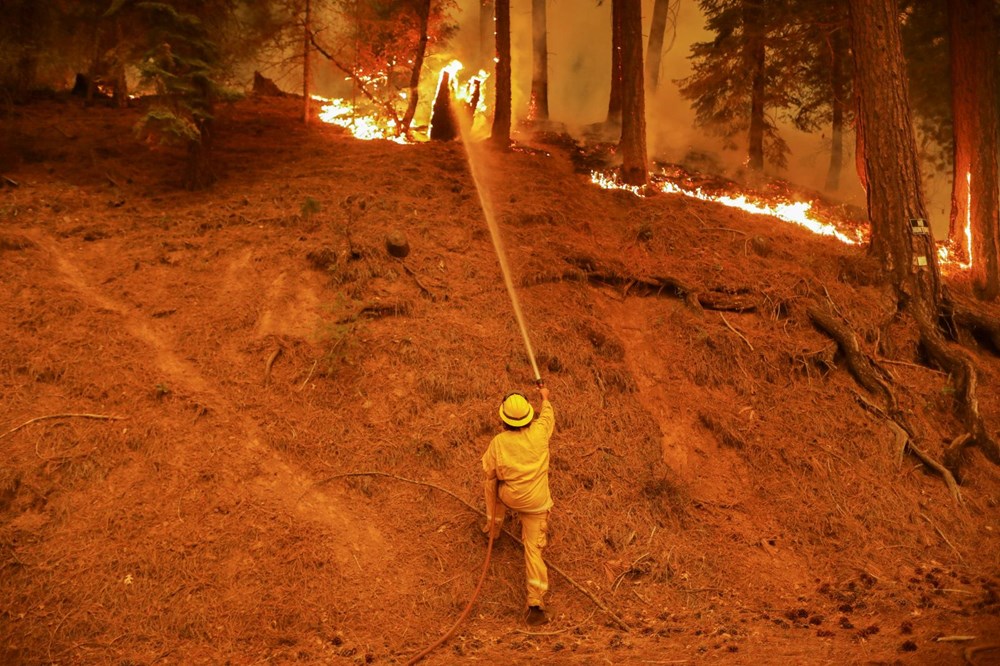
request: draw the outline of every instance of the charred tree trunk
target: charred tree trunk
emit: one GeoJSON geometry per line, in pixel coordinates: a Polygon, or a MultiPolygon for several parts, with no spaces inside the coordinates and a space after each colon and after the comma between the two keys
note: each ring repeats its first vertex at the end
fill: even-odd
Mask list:
{"type": "Polygon", "coordinates": [[[843,135],[846,88],[846,78],[844,70],[844,61],[846,57],[846,42],[842,29],[836,29],[831,36],[830,48],[831,62],[831,89],[832,95],[831,104],[832,120],[831,154],[825,189],[829,191],[835,191],[839,189],[841,172],[843,167],[843,135]]]}
{"type": "Polygon", "coordinates": [[[303,37],[303,122],[308,125],[311,121],[311,60],[310,56],[311,50],[311,0],[305,0],[305,8],[303,28],[304,32],[303,37]]]}
{"type": "Polygon", "coordinates": [[[993,0],[948,0],[954,146],[954,167],[949,236],[953,249],[962,259],[971,260],[973,284],[981,298],[995,299],[1000,292],[1000,275],[998,271],[998,196],[998,120],[997,97],[998,76],[998,33],[993,0]],[[968,250],[971,244],[971,258],[968,250]]]}
{"type": "Polygon", "coordinates": [[[459,136],[460,130],[454,108],[452,96],[452,89],[449,72],[445,70],[441,74],[432,110],[430,129],[430,139],[434,141],[450,141],[459,136]]]}
{"type": "Polygon", "coordinates": [[[622,129],[620,147],[623,161],[622,170],[622,180],[629,185],[645,186],[648,182],[644,101],[644,74],[642,52],[642,31],[641,0],[613,0],[615,5],[620,5],[622,60],[621,64],[622,74],[622,129]]]}
{"type": "Polygon", "coordinates": [[[212,157],[212,148],[213,138],[212,134],[213,124],[210,118],[195,119],[195,124],[199,133],[199,140],[188,142],[188,150],[187,173],[185,179],[185,186],[191,190],[202,190],[212,185],[216,179],[212,157]]]}
{"type": "Polygon", "coordinates": [[[747,71],[751,73],[751,104],[748,140],[748,166],[755,171],[764,171],[764,132],[765,126],[764,109],[766,51],[764,33],[764,11],[763,0],[743,0],[743,25],[745,36],[745,52],[747,71]]]}
{"type": "Polygon", "coordinates": [[[547,121],[549,117],[548,98],[547,28],[546,0],[532,0],[532,24],[533,68],[529,119],[534,120],[547,121]]]}
{"type": "Polygon", "coordinates": [[[650,92],[656,92],[658,85],[664,39],[666,29],[670,0],[655,0],[651,22],[646,61],[646,78],[650,92]]]}
{"type": "Polygon", "coordinates": [[[492,66],[496,48],[494,33],[495,33],[495,25],[494,14],[495,4],[494,0],[480,0],[479,7],[480,68],[487,72],[492,66]]]}
{"type": "Polygon", "coordinates": [[[511,108],[511,44],[510,21],[510,0],[495,0],[496,26],[496,99],[494,107],[494,116],[491,134],[491,142],[505,149],[509,147],[512,115],[511,108]]]}
{"type": "Polygon", "coordinates": [[[621,122],[622,108],[622,28],[621,3],[616,0],[612,0],[612,38],[611,83],[607,120],[607,124],[617,124],[621,122]]]}
{"type": "MultiPolygon", "coordinates": [[[[408,133],[417,108],[419,96],[419,81],[425,57],[428,40],[428,29],[431,4],[431,0],[422,0],[417,7],[418,17],[418,29],[420,33],[417,46],[414,55],[414,61],[409,84],[409,95],[407,108],[403,116],[401,130],[404,134],[408,133]]],[[[439,87],[438,95],[442,94],[439,87]]]]}

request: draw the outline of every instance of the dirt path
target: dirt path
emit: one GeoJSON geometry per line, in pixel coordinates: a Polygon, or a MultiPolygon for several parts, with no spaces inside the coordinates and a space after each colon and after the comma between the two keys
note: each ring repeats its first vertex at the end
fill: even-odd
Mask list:
{"type": "MultiPolygon", "coordinates": [[[[236,479],[254,490],[257,500],[277,510],[320,525],[336,538],[330,542],[337,547],[330,555],[343,564],[352,563],[359,552],[377,559],[386,548],[386,541],[377,529],[365,524],[341,498],[324,489],[317,489],[313,478],[289,463],[262,442],[261,432],[253,419],[241,413],[219,387],[201,373],[195,364],[183,358],[176,348],[169,331],[103,292],[92,283],[80,266],[81,260],[73,257],[54,239],[39,230],[26,230],[26,235],[44,251],[64,283],[82,297],[96,313],[118,317],[123,329],[149,349],[153,364],[168,377],[175,391],[186,395],[223,423],[212,428],[216,447],[224,437],[228,446],[237,446],[228,454],[246,461],[246,468],[253,476],[236,479]]],[[[247,248],[232,262],[226,272],[220,298],[233,299],[252,291],[255,286],[244,277],[253,252],[247,248]]],[[[263,335],[272,331],[272,304],[283,288],[283,273],[270,286],[257,329],[263,335]]]]}

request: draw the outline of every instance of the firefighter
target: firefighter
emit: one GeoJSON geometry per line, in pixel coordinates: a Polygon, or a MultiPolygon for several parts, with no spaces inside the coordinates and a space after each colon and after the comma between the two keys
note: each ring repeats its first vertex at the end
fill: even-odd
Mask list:
{"type": "Polygon", "coordinates": [[[543,600],[548,587],[547,571],[542,555],[547,539],[549,513],[553,503],[550,495],[548,481],[549,457],[549,441],[554,429],[554,413],[547,388],[540,386],[541,408],[537,417],[527,398],[521,393],[509,393],[500,404],[499,414],[505,429],[493,438],[482,459],[487,520],[482,530],[488,534],[492,526],[494,538],[500,534],[506,508],[518,512],[521,524],[521,534],[525,555],[528,612],[526,618],[528,625],[539,625],[547,622],[543,600]]]}

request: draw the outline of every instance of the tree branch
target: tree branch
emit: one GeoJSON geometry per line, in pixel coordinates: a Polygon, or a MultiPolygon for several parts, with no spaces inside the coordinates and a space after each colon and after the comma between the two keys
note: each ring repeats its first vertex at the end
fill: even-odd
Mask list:
{"type": "Polygon", "coordinates": [[[397,135],[401,135],[403,130],[401,121],[392,103],[378,98],[369,90],[365,83],[352,68],[348,67],[340,62],[336,57],[316,42],[315,35],[310,34],[310,40],[314,48],[322,55],[351,78],[365,97],[382,110],[392,121],[397,135]]]}

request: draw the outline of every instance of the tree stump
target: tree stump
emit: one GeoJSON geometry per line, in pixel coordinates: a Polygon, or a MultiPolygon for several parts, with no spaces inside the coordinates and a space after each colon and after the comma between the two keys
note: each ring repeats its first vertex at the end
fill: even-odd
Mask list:
{"type": "Polygon", "coordinates": [[[430,139],[436,141],[450,141],[455,139],[459,132],[456,115],[453,106],[449,72],[443,71],[440,78],[438,87],[432,110],[430,133],[430,139]]]}
{"type": "Polygon", "coordinates": [[[391,256],[399,258],[405,258],[410,253],[410,247],[407,238],[402,232],[395,230],[390,233],[386,238],[386,247],[387,251],[391,256]]]}

